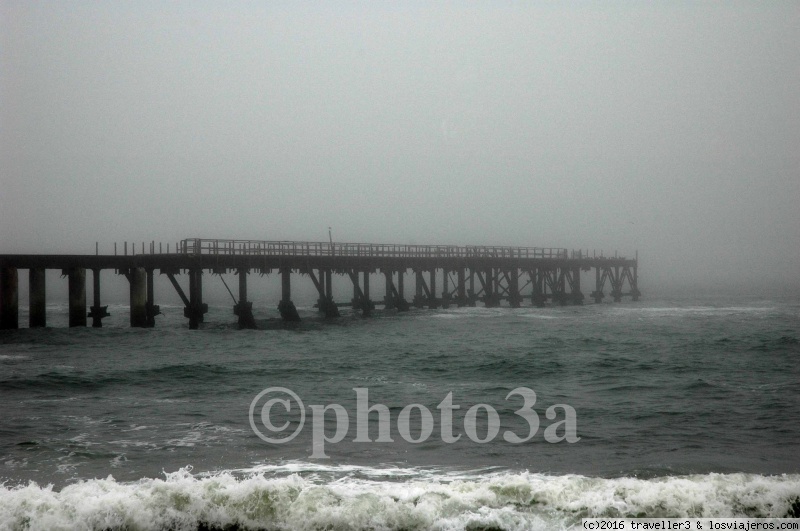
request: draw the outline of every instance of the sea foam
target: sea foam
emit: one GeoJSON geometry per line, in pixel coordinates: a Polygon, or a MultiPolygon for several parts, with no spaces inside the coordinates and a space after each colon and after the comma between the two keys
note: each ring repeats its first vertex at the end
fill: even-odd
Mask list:
{"type": "Polygon", "coordinates": [[[181,530],[217,528],[288,530],[347,529],[416,530],[503,529],[507,530],[568,529],[578,526],[582,517],[792,517],[800,512],[800,475],[766,476],[747,474],[714,474],[644,479],[628,477],[609,479],[573,475],[553,476],[524,472],[516,473],[447,474],[421,471],[381,474],[379,470],[339,470],[341,477],[321,479],[321,469],[294,467],[299,471],[279,474],[274,470],[193,475],[188,467],[166,475],[165,479],[144,479],[131,483],[116,482],[112,477],[82,481],[57,491],[49,486],[29,485],[0,488],[0,529],[63,530],[72,529],[181,530]]]}

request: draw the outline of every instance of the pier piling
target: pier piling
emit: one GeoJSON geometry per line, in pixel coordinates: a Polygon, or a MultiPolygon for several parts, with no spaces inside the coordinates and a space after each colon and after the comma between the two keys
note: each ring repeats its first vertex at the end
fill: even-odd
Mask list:
{"type": "Polygon", "coordinates": [[[281,275],[282,297],[278,307],[280,313],[283,320],[287,322],[297,322],[301,320],[294,304],[291,300],[291,286],[290,281],[291,269],[287,267],[280,268],[281,275]]]}
{"type": "Polygon", "coordinates": [[[100,276],[101,270],[96,268],[92,270],[93,272],[93,305],[90,309],[88,316],[92,318],[92,328],[98,328],[102,327],[102,318],[106,317],[110,315],[107,311],[107,306],[100,306],[101,297],[100,286],[100,276]]]}
{"type": "Polygon", "coordinates": [[[341,316],[337,305],[333,299],[332,276],[332,271],[328,268],[325,272],[325,297],[326,301],[325,312],[326,317],[332,318],[341,316]]]}
{"type": "Polygon", "coordinates": [[[558,299],[559,304],[563,306],[568,304],[570,302],[570,298],[567,293],[566,287],[567,285],[567,281],[568,269],[563,267],[559,267],[556,272],[555,276],[558,295],[558,299]]]}
{"type": "Polygon", "coordinates": [[[474,269],[470,268],[469,281],[469,287],[467,291],[467,305],[470,307],[475,307],[479,298],[477,293],[475,290],[475,273],[474,269]]]}
{"type": "Polygon", "coordinates": [[[29,327],[33,328],[42,327],[46,327],[46,278],[45,269],[41,268],[34,268],[29,270],[29,327]]]}
{"type": "Polygon", "coordinates": [[[317,289],[318,297],[316,306],[319,313],[325,313],[326,305],[326,279],[324,270],[319,269],[317,274],[315,274],[313,269],[309,269],[308,273],[314,284],[317,289]]]}
{"type": "Polygon", "coordinates": [[[513,308],[520,308],[522,299],[519,292],[519,282],[518,271],[515,267],[507,273],[508,285],[508,299],[509,305],[513,308]]]}
{"type": "Polygon", "coordinates": [[[596,304],[601,304],[604,297],[603,288],[605,277],[604,273],[601,276],[601,267],[595,268],[596,276],[596,286],[595,290],[590,294],[596,304]]]}
{"type": "Polygon", "coordinates": [[[368,296],[369,284],[368,272],[364,271],[364,289],[361,288],[359,278],[359,272],[355,270],[347,271],[353,284],[353,298],[351,303],[354,310],[361,310],[362,316],[367,317],[371,315],[371,312],[374,306],[368,296]]]}
{"type": "Polygon", "coordinates": [[[68,269],[67,276],[68,276],[69,310],[69,327],[85,327],[87,323],[86,300],[85,268],[75,268],[68,269]]]}
{"type": "Polygon", "coordinates": [[[449,271],[446,269],[442,269],[442,288],[441,307],[445,309],[449,308],[450,304],[450,296],[448,278],[449,271]]]}
{"type": "Polygon", "coordinates": [[[208,310],[208,306],[202,302],[202,269],[193,268],[189,270],[189,304],[184,310],[184,316],[189,318],[189,329],[198,329],[200,324],[204,319],[204,315],[208,310]]]}
{"type": "Polygon", "coordinates": [[[146,306],[147,302],[147,296],[146,273],[144,269],[140,267],[130,268],[129,277],[130,327],[143,328],[148,327],[146,306]]]}
{"type": "Polygon", "coordinates": [[[435,309],[439,307],[439,302],[436,296],[436,269],[431,269],[429,272],[429,284],[426,295],[427,295],[427,305],[429,309],[435,309]]]}
{"type": "Polygon", "coordinates": [[[374,305],[372,302],[370,294],[370,271],[363,271],[363,298],[362,307],[363,315],[366,316],[370,315],[374,305]]]}
{"type": "Polygon", "coordinates": [[[467,304],[466,289],[465,275],[465,271],[463,267],[459,267],[457,271],[457,292],[456,303],[458,307],[463,307],[467,304]]]}
{"type": "Polygon", "coordinates": [[[610,279],[612,286],[612,290],[611,294],[613,298],[614,302],[620,302],[622,297],[621,280],[620,276],[619,267],[609,268],[610,279]]]}
{"type": "MultiPolygon", "coordinates": [[[[160,315],[161,314],[159,305],[154,304],[154,270],[150,268],[145,269],[146,275],[146,302],[145,306],[146,314],[146,327],[155,327],[155,316],[160,315]]],[[[154,241],[151,245],[151,248],[154,252],[154,241]]]]}
{"type": "Polygon", "coordinates": [[[0,329],[17,329],[19,325],[18,320],[18,272],[17,268],[9,267],[2,267],[0,270],[0,329]]]}
{"type": "Polygon", "coordinates": [[[396,304],[398,311],[403,311],[401,312],[409,311],[410,307],[409,303],[405,300],[404,295],[404,276],[405,272],[402,268],[396,273],[398,274],[396,298],[396,304]]]}
{"type": "Polygon", "coordinates": [[[318,269],[318,277],[315,275],[313,269],[309,269],[308,273],[318,291],[317,307],[319,312],[330,318],[339,316],[338,308],[332,297],[332,285],[331,287],[332,276],[330,270],[318,269]]]}
{"type": "Polygon", "coordinates": [[[544,276],[542,271],[539,269],[535,269],[530,272],[531,283],[533,287],[531,299],[532,303],[535,307],[544,307],[546,299],[545,292],[544,276]]]}
{"type": "Polygon", "coordinates": [[[238,325],[239,329],[255,329],[256,326],[252,311],[252,302],[248,301],[247,286],[247,276],[249,272],[246,268],[237,269],[239,292],[239,300],[234,306],[234,313],[238,318],[238,325]]]}
{"type": "Polygon", "coordinates": [[[580,268],[572,268],[572,275],[570,279],[571,293],[572,303],[578,305],[582,305],[585,297],[581,291],[581,287],[580,268]]]}
{"type": "Polygon", "coordinates": [[[396,308],[393,279],[393,272],[390,270],[384,270],[383,273],[385,277],[385,285],[384,308],[387,310],[396,308]]]}
{"type": "Polygon", "coordinates": [[[415,295],[412,302],[415,308],[423,308],[425,299],[423,296],[423,292],[424,286],[426,290],[423,274],[421,270],[414,270],[416,280],[415,285],[415,295]]]}
{"type": "Polygon", "coordinates": [[[487,268],[485,271],[484,294],[485,292],[484,301],[485,307],[498,307],[500,304],[500,298],[498,292],[497,294],[495,275],[493,268],[487,268]]]}

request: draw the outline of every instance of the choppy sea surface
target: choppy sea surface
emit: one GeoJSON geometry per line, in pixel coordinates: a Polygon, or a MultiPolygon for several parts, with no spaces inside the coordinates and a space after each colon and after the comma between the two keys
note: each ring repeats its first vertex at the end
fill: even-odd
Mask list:
{"type": "Polygon", "coordinates": [[[48,328],[0,331],[0,529],[566,529],[579,526],[581,517],[619,516],[658,517],[799,517],[800,506],[800,299],[688,298],[541,308],[472,308],[376,312],[370,319],[350,314],[326,322],[311,307],[299,308],[303,322],[285,326],[270,308],[255,311],[260,330],[237,330],[230,306],[212,306],[200,330],[189,330],[180,306],[162,306],[155,329],[130,329],[126,306],[112,306],[102,329],[67,329],[67,306],[48,306],[48,328]],[[380,411],[370,413],[359,442],[356,389],[368,389],[368,406],[386,405],[390,442],[380,442],[380,411]],[[533,426],[521,413],[523,395],[508,393],[520,387],[534,391],[537,400],[530,407],[539,423],[536,433],[522,444],[506,441],[506,432],[526,440],[533,426]],[[299,406],[281,395],[267,408],[268,395],[254,401],[263,390],[278,387],[290,390],[303,401],[303,425],[299,406]],[[255,433],[250,422],[266,434],[270,427],[298,435],[268,443],[255,433]],[[324,443],[325,458],[311,457],[321,436],[341,441],[324,443]],[[444,427],[442,402],[451,399],[452,427],[444,427]],[[338,404],[350,422],[346,428],[333,407],[321,416],[321,406],[338,404]],[[574,410],[575,438],[567,437],[567,405],[574,410]],[[431,413],[432,431],[424,438],[423,408],[431,413]],[[475,429],[467,433],[468,412],[472,411],[475,429]],[[499,424],[491,423],[488,408],[496,411],[499,424]],[[547,427],[558,443],[545,439],[547,427]],[[401,431],[403,413],[410,430],[401,431]]]}

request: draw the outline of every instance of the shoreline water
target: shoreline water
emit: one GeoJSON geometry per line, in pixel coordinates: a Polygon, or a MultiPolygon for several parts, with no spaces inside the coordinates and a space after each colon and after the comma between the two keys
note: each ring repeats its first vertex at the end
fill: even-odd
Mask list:
{"type": "MultiPolygon", "coordinates": [[[[24,329],[0,334],[0,398],[7,411],[0,426],[0,527],[121,529],[210,528],[237,525],[242,529],[346,528],[379,529],[566,529],[585,516],[783,516],[796,514],[795,499],[800,496],[800,398],[797,393],[800,309],[797,301],[721,297],[568,307],[425,310],[399,315],[378,312],[371,320],[348,316],[330,323],[301,307],[307,321],[288,328],[262,314],[263,330],[237,331],[228,307],[212,307],[203,329],[189,332],[177,308],[168,308],[155,330],[128,329],[122,316],[103,329],[24,329]],[[310,427],[289,444],[268,445],[249,428],[248,406],[259,391],[277,384],[294,390],[307,404],[341,404],[352,419],[347,438],[325,447],[332,459],[312,461],[310,427]],[[523,402],[504,399],[518,385],[535,390],[541,431],[528,444],[509,444],[499,436],[487,444],[476,444],[463,434],[464,412],[478,403],[496,408],[503,429],[523,434],[525,425],[515,414],[523,402]],[[355,388],[369,388],[370,404],[387,404],[393,424],[394,443],[355,443],[355,388]],[[424,444],[409,444],[397,435],[396,421],[402,408],[415,402],[435,413],[435,432],[424,444]],[[561,403],[576,408],[578,442],[550,444],[542,438],[548,406],[561,403]],[[454,425],[463,438],[453,445],[441,442],[438,405],[449,392],[462,408],[454,412],[454,425]]],[[[336,429],[333,413],[324,420],[329,438],[336,429]]],[[[377,438],[376,418],[370,419],[371,438],[377,438]]]]}

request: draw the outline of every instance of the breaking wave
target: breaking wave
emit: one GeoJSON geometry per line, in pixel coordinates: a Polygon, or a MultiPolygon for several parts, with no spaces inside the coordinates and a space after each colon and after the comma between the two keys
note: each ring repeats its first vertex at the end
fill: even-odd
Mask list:
{"type": "Polygon", "coordinates": [[[166,475],[164,479],[144,479],[131,483],[118,482],[112,478],[82,481],[57,490],[31,482],[26,485],[0,488],[0,529],[58,530],[63,529],[159,530],[232,529],[287,530],[355,529],[386,530],[522,530],[578,527],[584,517],[795,517],[800,515],[800,475],[765,476],[750,474],[712,474],[642,479],[627,477],[607,479],[575,475],[553,476],[523,472],[452,473],[413,469],[382,469],[362,467],[326,467],[308,466],[271,467],[193,475],[190,467],[166,475]]]}

